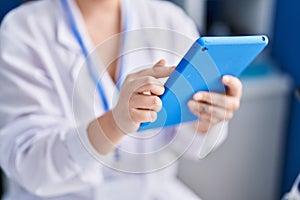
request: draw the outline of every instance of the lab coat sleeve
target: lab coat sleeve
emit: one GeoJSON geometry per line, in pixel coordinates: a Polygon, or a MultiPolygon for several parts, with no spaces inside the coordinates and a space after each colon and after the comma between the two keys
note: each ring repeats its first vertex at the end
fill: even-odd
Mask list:
{"type": "Polygon", "coordinates": [[[228,133],[228,121],[223,121],[211,128],[211,130],[207,133],[201,133],[197,132],[192,123],[182,124],[174,129],[173,128],[174,134],[173,139],[171,145],[171,147],[178,155],[186,157],[196,161],[205,158],[209,153],[213,151],[217,148],[224,142],[227,137],[228,133]]]}
{"type": "Polygon", "coordinates": [[[88,154],[80,143],[76,133],[77,128],[68,117],[66,117],[63,111],[63,107],[60,102],[60,98],[51,79],[48,75],[43,67],[45,63],[42,58],[43,46],[39,46],[39,41],[33,39],[34,32],[25,31],[24,24],[17,22],[12,13],[4,21],[1,27],[0,36],[0,121],[0,163],[7,176],[35,195],[47,197],[65,194],[84,190],[92,184],[92,179],[88,180],[82,177],[84,169],[93,162],[88,154]],[[84,167],[80,163],[85,163],[84,167]]]}

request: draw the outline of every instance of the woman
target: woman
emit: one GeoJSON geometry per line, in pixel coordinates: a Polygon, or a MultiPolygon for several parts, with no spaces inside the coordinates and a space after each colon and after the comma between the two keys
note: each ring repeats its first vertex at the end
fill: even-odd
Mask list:
{"type": "Polygon", "coordinates": [[[1,166],[6,173],[12,186],[7,195],[6,199],[199,199],[175,178],[176,166],[173,162],[179,157],[169,153],[169,145],[181,155],[188,149],[188,154],[197,157],[204,134],[218,136],[217,144],[221,143],[226,134],[223,124],[232,117],[239,106],[242,85],[238,79],[230,76],[223,76],[222,81],[227,87],[226,95],[198,91],[188,103],[190,110],[201,119],[196,123],[168,129],[135,134],[141,123],[155,120],[163,104],[158,97],[164,92],[163,84],[157,79],[169,77],[174,68],[164,66],[177,64],[180,58],[198,36],[196,28],[192,21],[177,7],[164,1],[136,0],[43,0],[24,5],[11,12],[5,19],[1,27],[0,40],[0,103],[1,128],[0,137],[1,166]]]}

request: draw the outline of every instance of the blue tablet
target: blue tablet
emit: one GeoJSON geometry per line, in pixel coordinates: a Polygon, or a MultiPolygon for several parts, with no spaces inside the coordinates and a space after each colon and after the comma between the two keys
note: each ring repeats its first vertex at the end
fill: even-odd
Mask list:
{"type": "Polygon", "coordinates": [[[159,128],[177,125],[181,123],[189,122],[197,120],[199,118],[192,113],[191,113],[187,105],[187,103],[197,91],[207,91],[223,93],[225,92],[225,88],[221,81],[222,75],[232,75],[238,77],[241,73],[263,50],[268,45],[268,38],[264,35],[257,35],[255,36],[239,36],[217,37],[200,37],[192,46],[180,62],[165,84],[165,93],[160,97],[163,104],[162,110],[158,113],[158,117],[156,121],[152,123],[142,123],[139,129],[141,131],[155,128],[159,128]]]}

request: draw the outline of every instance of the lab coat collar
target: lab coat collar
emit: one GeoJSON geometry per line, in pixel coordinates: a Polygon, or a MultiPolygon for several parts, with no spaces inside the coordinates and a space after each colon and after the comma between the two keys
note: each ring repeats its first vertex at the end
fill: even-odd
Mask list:
{"type": "MultiPolygon", "coordinates": [[[[135,30],[139,30],[137,35],[144,35],[144,37],[139,37],[139,40],[137,41],[133,38],[137,33],[134,34],[130,33],[131,37],[127,38],[127,42],[125,44],[123,55],[128,51],[133,48],[138,48],[142,46],[147,46],[147,41],[149,36],[142,34],[142,28],[151,27],[151,19],[141,19],[138,17],[141,13],[139,12],[148,12],[142,0],[121,0],[122,6],[122,27],[125,27],[126,32],[135,30]],[[135,47],[134,43],[138,46],[135,47]],[[133,43],[130,41],[136,41],[133,43]]],[[[61,10],[58,12],[57,21],[56,34],[57,42],[67,49],[71,53],[77,56],[82,54],[81,48],[72,31],[64,10],[60,0],[57,0],[58,5],[57,7],[61,10]]],[[[76,0],[67,0],[69,6],[80,34],[89,53],[93,52],[95,48],[93,44],[87,31],[83,17],[75,1],[76,0]]],[[[123,72],[126,73],[126,69],[124,69],[128,64],[128,59],[123,57],[123,67],[123,72]]],[[[72,74],[73,79],[75,78],[77,73],[76,68],[74,68],[72,74]]]]}
{"type": "MultiPolygon", "coordinates": [[[[58,18],[57,27],[56,31],[57,31],[56,35],[58,43],[59,43],[67,49],[78,52],[82,50],[76,39],[72,31],[64,10],[61,4],[61,0],[58,0],[60,10],[58,18]]],[[[90,39],[86,29],[82,14],[81,13],[75,1],[73,0],[67,0],[69,6],[77,26],[79,33],[83,40],[85,45],[88,50],[89,51],[93,49],[93,46],[90,39]]]]}
{"type": "Polygon", "coordinates": [[[80,46],[76,43],[76,39],[74,37],[72,33],[66,25],[66,22],[59,20],[57,24],[57,31],[56,36],[57,42],[65,48],[69,50],[74,51],[76,50],[76,52],[81,51],[80,46]]]}

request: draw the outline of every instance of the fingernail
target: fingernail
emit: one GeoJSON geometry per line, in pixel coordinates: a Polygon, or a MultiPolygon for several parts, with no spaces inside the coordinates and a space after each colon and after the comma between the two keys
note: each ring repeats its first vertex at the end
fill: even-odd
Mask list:
{"type": "Polygon", "coordinates": [[[196,106],[196,102],[192,101],[189,101],[188,104],[190,107],[195,108],[196,108],[197,104],[196,106]]]}
{"type": "Polygon", "coordinates": [[[144,95],[146,95],[150,96],[151,95],[151,91],[146,91],[141,93],[144,95]]]}
{"type": "Polygon", "coordinates": [[[224,82],[229,83],[230,81],[230,80],[229,76],[224,76],[223,78],[224,82]]]}
{"type": "Polygon", "coordinates": [[[151,122],[155,122],[157,118],[157,113],[152,111],[151,114],[151,122]]]}
{"type": "Polygon", "coordinates": [[[197,93],[194,95],[194,99],[197,100],[202,100],[203,98],[203,94],[199,93],[197,93]]]}

